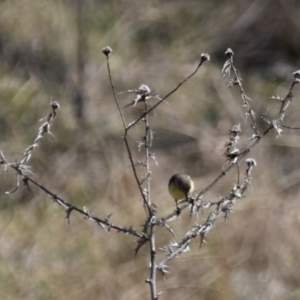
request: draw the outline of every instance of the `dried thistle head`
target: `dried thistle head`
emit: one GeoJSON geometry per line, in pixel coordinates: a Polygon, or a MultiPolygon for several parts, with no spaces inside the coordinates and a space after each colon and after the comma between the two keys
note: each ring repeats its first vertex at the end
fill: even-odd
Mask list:
{"type": "Polygon", "coordinates": [[[239,134],[241,131],[241,124],[240,123],[235,125],[230,129],[230,134],[239,134]]]}
{"type": "Polygon", "coordinates": [[[201,56],[201,61],[210,61],[210,55],[206,53],[202,53],[201,56]]]}
{"type": "Polygon", "coordinates": [[[151,90],[147,85],[143,84],[142,83],[138,89],[137,94],[139,94],[145,96],[149,96],[151,92],[151,90]]]}
{"type": "Polygon", "coordinates": [[[296,70],[298,71],[293,72],[293,75],[295,79],[300,79],[300,70],[296,70]]]}
{"type": "Polygon", "coordinates": [[[225,51],[225,55],[229,56],[227,57],[232,57],[234,54],[233,50],[230,48],[229,48],[225,51]]]}
{"type": "Polygon", "coordinates": [[[50,104],[53,110],[55,111],[56,109],[60,109],[60,106],[58,102],[56,101],[52,101],[50,104]]]}
{"type": "Polygon", "coordinates": [[[252,158],[249,158],[244,161],[246,162],[248,166],[257,166],[257,164],[256,160],[252,158]]]}
{"type": "Polygon", "coordinates": [[[112,53],[113,51],[111,47],[107,46],[102,49],[102,53],[108,58],[112,53]]]}

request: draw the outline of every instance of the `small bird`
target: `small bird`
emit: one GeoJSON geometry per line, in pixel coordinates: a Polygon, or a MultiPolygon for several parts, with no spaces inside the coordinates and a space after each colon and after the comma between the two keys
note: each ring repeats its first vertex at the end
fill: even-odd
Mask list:
{"type": "Polygon", "coordinates": [[[174,199],[175,200],[177,209],[179,209],[178,206],[177,201],[183,199],[187,199],[190,194],[194,191],[194,183],[189,175],[185,174],[177,173],[172,176],[169,181],[168,188],[170,194],[174,199]]]}

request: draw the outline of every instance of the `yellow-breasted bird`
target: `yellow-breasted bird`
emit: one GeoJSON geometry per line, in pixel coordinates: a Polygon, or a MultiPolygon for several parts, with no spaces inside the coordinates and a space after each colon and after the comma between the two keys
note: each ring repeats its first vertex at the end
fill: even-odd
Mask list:
{"type": "Polygon", "coordinates": [[[183,199],[187,199],[190,194],[194,191],[194,184],[190,176],[186,174],[177,173],[172,176],[169,181],[168,188],[170,194],[174,199],[175,200],[177,209],[178,209],[177,201],[183,199]]]}

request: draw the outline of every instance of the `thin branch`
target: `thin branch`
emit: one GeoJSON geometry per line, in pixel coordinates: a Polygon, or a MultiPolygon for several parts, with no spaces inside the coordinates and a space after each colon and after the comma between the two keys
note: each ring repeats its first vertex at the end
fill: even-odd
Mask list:
{"type": "Polygon", "coordinates": [[[202,54],[201,57],[200,61],[195,70],[183,80],[172,90],[158,102],[147,111],[145,112],[138,118],[133,122],[129,124],[127,128],[128,130],[134,126],[142,119],[148,114],[156,108],[165,100],[178,90],[181,86],[193,76],[197,73],[198,70],[202,65],[205,61],[210,60],[210,58],[208,54],[202,54]]]}
{"type": "MultiPolygon", "coordinates": [[[[120,232],[127,234],[140,238],[144,237],[143,235],[133,230],[131,226],[128,227],[115,225],[114,224],[109,222],[109,217],[105,218],[107,219],[102,219],[98,217],[92,215],[90,211],[89,212],[86,208],[82,209],[81,209],[64,200],[60,197],[55,194],[41,184],[36,181],[28,176],[24,176],[24,179],[29,182],[30,182],[42,190],[51,197],[54,202],[63,207],[66,209],[66,218],[69,220],[71,213],[71,212],[76,211],[76,212],[97,223],[98,225],[103,226],[108,231],[111,229],[117,230],[115,231],[120,232]]],[[[13,166],[11,167],[16,170],[18,172],[17,168],[13,166]]]]}
{"type": "Polygon", "coordinates": [[[281,127],[288,129],[295,130],[300,130],[300,127],[294,127],[285,125],[281,125],[281,127]]]}
{"type": "Polygon", "coordinates": [[[113,83],[109,62],[109,58],[112,52],[112,50],[110,47],[106,47],[102,49],[103,54],[106,56],[107,62],[107,66],[109,77],[110,83],[114,98],[116,104],[119,111],[119,113],[121,117],[124,129],[124,134],[123,138],[129,158],[133,173],[144,204],[147,207],[148,215],[150,215],[150,207],[147,202],[147,200],[143,192],[140,181],[138,177],[134,162],[130,148],[127,138],[128,130],[123,113],[119,104],[117,98],[115,90],[113,83]]]}
{"type": "Polygon", "coordinates": [[[45,121],[40,127],[38,131],[37,137],[35,139],[32,145],[28,146],[24,151],[24,155],[22,161],[21,159],[21,164],[23,164],[29,161],[32,156],[33,152],[34,149],[39,146],[40,143],[45,134],[49,134],[52,135],[52,134],[50,130],[53,122],[56,116],[56,110],[60,108],[59,103],[55,101],[50,103],[52,110],[52,112],[45,118],[41,120],[45,120],[45,121]]]}
{"type": "Polygon", "coordinates": [[[151,300],[157,300],[158,298],[157,290],[156,285],[156,273],[157,269],[156,262],[156,252],[155,233],[156,226],[155,222],[151,222],[149,235],[150,241],[150,278],[147,280],[146,281],[150,286],[151,300]]]}
{"type": "Polygon", "coordinates": [[[177,257],[181,254],[189,250],[189,246],[192,240],[196,238],[200,237],[200,248],[204,240],[213,227],[216,220],[223,214],[225,219],[227,219],[229,214],[231,213],[236,202],[242,198],[244,193],[247,189],[251,181],[251,173],[253,168],[256,164],[255,160],[251,159],[246,159],[247,167],[245,174],[245,179],[241,185],[235,185],[227,196],[224,197],[216,203],[212,203],[210,207],[216,204],[215,210],[209,214],[207,218],[203,224],[196,224],[192,229],[187,232],[180,242],[173,242],[166,246],[160,249],[167,253],[167,257],[163,260],[157,265],[157,269],[162,272],[163,276],[167,271],[168,267],[166,263],[177,257]]]}
{"type": "MultiPolygon", "coordinates": [[[[284,115],[286,112],[287,108],[288,108],[292,98],[292,91],[295,85],[296,84],[300,83],[299,78],[295,77],[292,83],[288,92],[283,101],[277,116],[276,121],[282,120],[284,115]]],[[[274,123],[270,123],[270,125],[261,135],[257,136],[256,136],[255,140],[248,148],[243,151],[239,153],[236,163],[240,162],[262,139],[263,138],[274,128],[274,123]]],[[[234,167],[234,164],[231,164],[225,168],[210,184],[198,193],[196,199],[199,199],[206,193],[223,177],[234,167]]]]}
{"type": "Polygon", "coordinates": [[[251,107],[249,102],[252,100],[246,95],[246,94],[244,90],[242,82],[242,78],[240,76],[239,72],[235,67],[233,63],[233,55],[234,55],[233,51],[229,48],[228,48],[225,53],[229,58],[225,63],[223,67],[222,71],[224,75],[230,77],[230,70],[232,69],[234,73],[234,78],[230,80],[229,87],[231,87],[238,84],[243,102],[243,106],[246,107],[246,119],[249,115],[250,117],[252,122],[251,127],[254,132],[254,137],[259,136],[259,133],[257,125],[255,119],[255,114],[251,107]]]}
{"type": "Polygon", "coordinates": [[[121,117],[124,129],[126,130],[126,124],[125,119],[118,101],[117,98],[115,90],[112,79],[110,67],[109,58],[112,52],[113,52],[111,48],[109,47],[105,47],[102,49],[102,53],[106,56],[107,66],[108,73],[111,87],[113,92],[113,96],[118,109],[119,113],[121,117]]]}

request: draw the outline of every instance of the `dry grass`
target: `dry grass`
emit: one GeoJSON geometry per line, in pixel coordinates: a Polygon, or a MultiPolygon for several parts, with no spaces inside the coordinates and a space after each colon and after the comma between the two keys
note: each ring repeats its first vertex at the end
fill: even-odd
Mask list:
{"type": "MultiPolygon", "coordinates": [[[[114,49],[111,61],[117,91],[136,88],[143,82],[163,96],[193,69],[201,52],[213,52],[214,46],[223,29],[229,27],[245,8],[241,3],[235,7],[228,4],[189,2],[148,2],[142,5],[140,1],[97,4],[93,1],[88,2],[85,32],[87,39],[87,53],[85,73],[86,111],[86,125],[83,129],[73,113],[72,98],[72,86],[76,73],[76,27],[70,1],[11,1],[0,3],[1,44],[0,69],[0,86],[1,100],[0,121],[1,133],[0,148],[11,161],[22,158],[22,150],[32,143],[41,124],[37,121],[48,114],[50,100],[57,100],[62,106],[52,128],[55,138],[48,136],[35,151],[31,162],[36,178],[52,191],[79,207],[87,206],[94,214],[103,217],[113,211],[111,222],[139,227],[144,218],[144,213],[122,140],[122,125],[111,94],[102,48],[108,44],[114,49]],[[57,58],[65,62],[63,80],[51,80],[51,76],[40,77],[44,70],[36,60],[24,63],[28,54],[45,60],[57,58]],[[5,46],[21,55],[17,63],[4,52],[5,46]]],[[[219,220],[200,251],[198,242],[193,243],[190,251],[171,263],[171,274],[166,278],[158,277],[158,289],[163,291],[161,300],[174,299],[300,299],[299,240],[299,137],[297,132],[285,130],[282,138],[276,139],[273,132],[250,154],[259,162],[253,173],[253,190],[249,189],[246,196],[235,208],[228,221],[219,220]]],[[[134,259],[135,239],[112,231],[108,234],[92,223],[75,214],[71,215],[71,227],[66,224],[64,212],[39,190],[32,188],[33,193],[24,187],[8,197],[3,192],[14,188],[14,172],[1,173],[0,205],[0,298],[4,300],[15,299],[148,299],[149,288],[144,282],[148,275],[148,250],[143,248],[134,259]]],[[[216,63],[212,54],[212,62],[205,65],[195,77],[150,116],[154,132],[154,148],[159,164],[153,167],[152,200],[158,207],[158,214],[163,215],[174,209],[174,203],[167,191],[167,183],[170,176],[178,171],[187,172],[193,177],[197,188],[201,189],[211,182],[225,165],[224,144],[231,125],[241,122],[243,131],[241,145],[246,146],[250,132],[244,119],[239,92],[227,88],[221,73],[221,64],[216,63]]],[[[266,83],[262,77],[242,70],[245,88],[253,101],[253,106],[258,115],[276,113],[279,104],[266,98],[271,95],[285,95],[288,84],[266,83]]],[[[230,190],[237,176],[233,170],[207,196],[207,200],[215,200],[230,190]]],[[[181,237],[197,220],[185,215],[172,224],[181,237]]],[[[297,94],[286,119],[296,127],[299,114],[297,94]]],[[[163,230],[159,230],[157,240],[159,246],[164,245],[173,238],[163,230]]],[[[141,110],[137,107],[126,109],[125,117],[128,121],[138,116],[141,110]]],[[[140,128],[134,128],[130,142],[136,157],[135,140],[141,136],[140,128]]],[[[119,100],[126,105],[131,100],[130,95],[122,95],[119,100]]],[[[54,70],[53,76],[60,73],[60,68],[54,70]]],[[[259,120],[259,126],[265,128],[266,124],[259,120]]],[[[234,49],[238,58],[240,49],[234,49]]]]}

